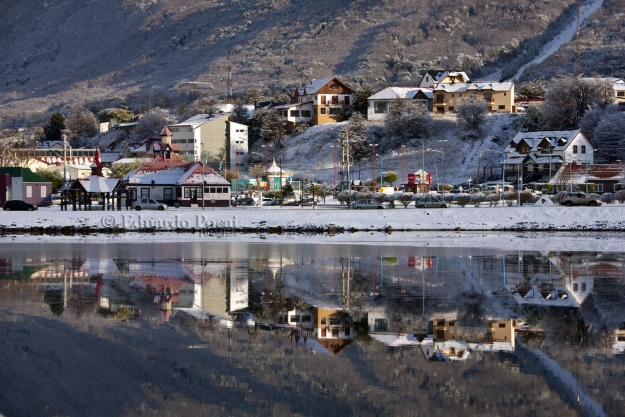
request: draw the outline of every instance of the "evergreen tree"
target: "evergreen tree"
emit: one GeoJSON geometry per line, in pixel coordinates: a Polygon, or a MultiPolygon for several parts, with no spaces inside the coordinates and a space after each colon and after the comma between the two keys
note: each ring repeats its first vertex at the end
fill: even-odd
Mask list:
{"type": "Polygon", "coordinates": [[[261,136],[266,142],[273,141],[276,149],[279,149],[283,147],[283,140],[286,135],[286,124],[277,110],[273,109],[267,112],[267,116],[261,128],[261,136]]]}
{"type": "Polygon", "coordinates": [[[354,112],[348,122],[347,128],[348,138],[350,142],[350,154],[353,156],[355,163],[361,160],[369,154],[368,126],[367,126],[365,118],[358,112],[354,112]]]}
{"type": "Polygon", "coordinates": [[[230,121],[242,124],[246,124],[249,120],[248,114],[243,102],[241,99],[237,99],[232,113],[229,117],[230,121]]]}
{"type": "Polygon", "coordinates": [[[44,128],[44,132],[46,140],[53,141],[58,140],[62,140],[63,129],[64,130],[66,129],[65,118],[61,113],[57,111],[51,117],[48,123],[44,128]]]}
{"type": "Polygon", "coordinates": [[[367,117],[368,107],[368,98],[374,94],[373,88],[369,85],[366,85],[358,89],[354,97],[353,107],[353,111],[359,113],[363,116],[367,117]]]}

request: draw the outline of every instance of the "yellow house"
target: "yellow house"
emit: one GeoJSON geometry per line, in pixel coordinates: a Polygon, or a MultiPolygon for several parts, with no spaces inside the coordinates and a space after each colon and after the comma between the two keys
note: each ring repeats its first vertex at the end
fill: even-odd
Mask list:
{"type": "Polygon", "coordinates": [[[433,90],[433,111],[439,114],[452,113],[456,112],[462,99],[474,95],[484,100],[488,107],[488,112],[499,113],[516,113],[516,108],[514,101],[514,82],[480,82],[462,83],[464,82],[439,83],[433,90]]]}
{"type": "Polygon", "coordinates": [[[503,342],[510,343],[514,348],[514,336],[517,325],[517,320],[511,319],[493,320],[489,320],[486,329],[477,329],[458,326],[458,320],[452,319],[439,318],[433,320],[433,336],[435,342],[455,340],[466,340],[470,342],[483,342],[487,343],[498,342],[503,342]]]}

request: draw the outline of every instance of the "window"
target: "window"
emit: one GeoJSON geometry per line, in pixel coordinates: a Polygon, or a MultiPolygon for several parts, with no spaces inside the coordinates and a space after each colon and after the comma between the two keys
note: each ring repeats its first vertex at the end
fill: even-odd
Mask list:
{"type": "Polygon", "coordinates": [[[172,198],[172,189],[170,188],[164,188],[164,199],[167,200],[171,200],[172,198]]]}
{"type": "Polygon", "coordinates": [[[149,198],[150,196],[150,189],[148,188],[141,188],[141,198],[149,198]]]}
{"type": "Polygon", "coordinates": [[[216,188],[214,187],[210,187],[209,190],[210,193],[216,193],[216,188]]]}
{"type": "Polygon", "coordinates": [[[508,94],[505,92],[502,94],[505,96],[508,94]]]}
{"type": "Polygon", "coordinates": [[[456,109],[455,108],[454,106],[449,106],[449,108],[448,108],[450,112],[452,112],[456,109]]]}
{"type": "Polygon", "coordinates": [[[436,102],[439,103],[444,103],[445,101],[445,99],[444,94],[437,94],[436,98],[436,102]]]}
{"type": "Polygon", "coordinates": [[[450,321],[449,324],[450,328],[451,327],[455,326],[455,321],[450,321]]]}
{"type": "Polygon", "coordinates": [[[586,283],[582,283],[581,285],[581,289],[582,291],[586,291],[587,289],[586,283]]]}
{"type": "Polygon", "coordinates": [[[27,186],[26,189],[26,197],[28,198],[32,197],[32,186],[27,186]]]}
{"type": "Polygon", "coordinates": [[[329,114],[335,116],[337,116],[341,113],[341,109],[339,108],[330,108],[330,110],[329,114]]]}
{"type": "Polygon", "coordinates": [[[374,113],[380,114],[387,113],[388,111],[388,102],[381,102],[375,101],[374,104],[374,113]]]}
{"type": "Polygon", "coordinates": [[[326,100],[326,97],[322,95],[321,97],[320,95],[320,102],[321,104],[325,104],[326,100]]]}
{"type": "Polygon", "coordinates": [[[302,110],[301,113],[301,117],[311,117],[311,111],[309,110],[302,110]]]}
{"type": "Polygon", "coordinates": [[[578,284],[576,283],[574,283],[573,287],[573,291],[578,291],[578,284]]]}
{"type": "Polygon", "coordinates": [[[578,152],[578,147],[579,146],[575,145],[573,147],[572,153],[573,151],[573,154],[577,154],[578,152]]]}
{"type": "Polygon", "coordinates": [[[500,110],[505,110],[506,108],[506,106],[504,105],[499,105],[498,108],[500,110]]]}
{"type": "Polygon", "coordinates": [[[299,117],[300,115],[300,111],[298,110],[291,110],[290,113],[291,117],[299,117]]]}
{"type": "Polygon", "coordinates": [[[301,317],[301,321],[304,322],[310,322],[312,321],[312,317],[308,315],[305,315],[301,317]]]}
{"type": "Polygon", "coordinates": [[[602,192],[604,191],[603,186],[603,184],[595,184],[595,186],[594,191],[597,192],[602,192]]]}
{"type": "Polygon", "coordinates": [[[344,104],[346,105],[350,105],[350,98],[349,96],[345,96],[344,99],[344,104]]]}
{"type": "Polygon", "coordinates": [[[506,326],[506,324],[504,323],[500,323],[498,324],[499,328],[505,328],[506,326]]]}
{"type": "Polygon", "coordinates": [[[321,108],[320,110],[320,114],[326,114],[326,108],[321,108]]]}
{"type": "Polygon", "coordinates": [[[617,92],[616,96],[619,97],[625,97],[625,92],[621,91],[618,91],[620,92],[617,92]]]}
{"type": "Polygon", "coordinates": [[[385,319],[376,318],[374,324],[374,331],[379,332],[387,332],[388,330],[388,321],[389,320],[385,319]]]}
{"type": "MultiPolygon", "coordinates": [[[[326,325],[326,319],[325,317],[321,319],[321,322],[320,320],[321,325],[326,325]]],[[[380,320],[378,319],[377,319],[375,320],[380,320]]]]}
{"type": "Polygon", "coordinates": [[[339,100],[338,96],[332,96],[331,100],[332,104],[339,104],[339,100]]]}
{"type": "Polygon", "coordinates": [[[290,322],[293,323],[299,323],[300,321],[300,315],[293,315],[292,317],[291,315],[290,322]]]}
{"type": "Polygon", "coordinates": [[[586,147],[585,145],[581,145],[581,154],[585,154],[586,152],[586,147]]]}
{"type": "Polygon", "coordinates": [[[492,99],[492,93],[484,93],[484,99],[488,101],[491,101],[492,99]]]}
{"type": "Polygon", "coordinates": [[[313,113],[316,117],[317,113],[317,108],[315,108],[317,107],[313,108],[313,113]]]}
{"type": "Polygon", "coordinates": [[[452,98],[456,96],[452,93],[451,98],[452,96],[452,98]]]}
{"type": "Polygon", "coordinates": [[[40,197],[45,198],[46,196],[46,186],[41,186],[40,191],[40,197]]]}

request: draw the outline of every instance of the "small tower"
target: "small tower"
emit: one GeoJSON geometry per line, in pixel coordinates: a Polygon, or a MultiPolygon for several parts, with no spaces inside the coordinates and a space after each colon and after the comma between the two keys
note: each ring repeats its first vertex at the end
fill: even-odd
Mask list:
{"type": "Polygon", "coordinates": [[[161,144],[163,145],[167,144],[171,144],[172,135],[170,131],[166,125],[165,125],[162,130],[160,134],[161,144]]]}

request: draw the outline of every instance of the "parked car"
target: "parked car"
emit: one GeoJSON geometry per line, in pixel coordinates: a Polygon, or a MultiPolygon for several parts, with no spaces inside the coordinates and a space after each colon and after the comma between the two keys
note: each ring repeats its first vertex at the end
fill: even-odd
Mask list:
{"type": "Polygon", "coordinates": [[[416,208],[448,208],[450,207],[449,203],[438,198],[434,197],[424,197],[416,202],[415,205],[416,208]]]}
{"type": "Polygon", "coordinates": [[[481,193],[486,194],[498,194],[500,191],[500,187],[498,186],[487,186],[481,189],[481,193]]]}
{"type": "Polygon", "coordinates": [[[273,206],[278,205],[278,202],[275,200],[271,198],[263,198],[262,201],[262,206],[273,206]]]}
{"type": "Polygon", "coordinates": [[[143,198],[134,202],[132,206],[133,209],[138,211],[143,210],[157,210],[162,211],[167,209],[168,207],[166,204],[158,202],[155,200],[147,198],[143,198]]]}
{"type": "Polygon", "coordinates": [[[279,201],[279,205],[293,206],[297,206],[299,203],[295,195],[288,195],[284,197],[282,197],[279,201]]]}
{"type": "Polygon", "coordinates": [[[33,211],[38,209],[36,205],[31,204],[21,200],[7,200],[3,206],[3,210],[8,211],[33,211]]]}
{"type": "Polygon", "coordinates": [[[379,203],[373,200],[361,200],[353,203],[353,208],[356,209],[383,209],[386,207],[381,203],[379,203]]]}
{"type": "Polygon", "coordinates": [[[301,200],[300,200],[299,204],[302,206],[310,206],[315,205],[318,203],[312,198],[305,198],[301,200]]]}
{"type": "Polygon", "coordinates": [[[59,194],[52,194],[51,197],[51,205],[60,205],[61,203],[61,195],[59,194]]]}
{"type": "Polygon", "coordinates": [[[564,194],[560,199],[560,205],[569,206],[583,206],[581,205],[590,206],[599,206],[603,203],[598,199],[589,197],[588,195],[582,192],[570,192],[564,194]]]}
{"type": "Polygon", "coordinates": [[[256,202],[253,198],[249,197],[243,197],[235,199],[232,203],[232,206],[252,206],[256,204],[256,202]]]}

